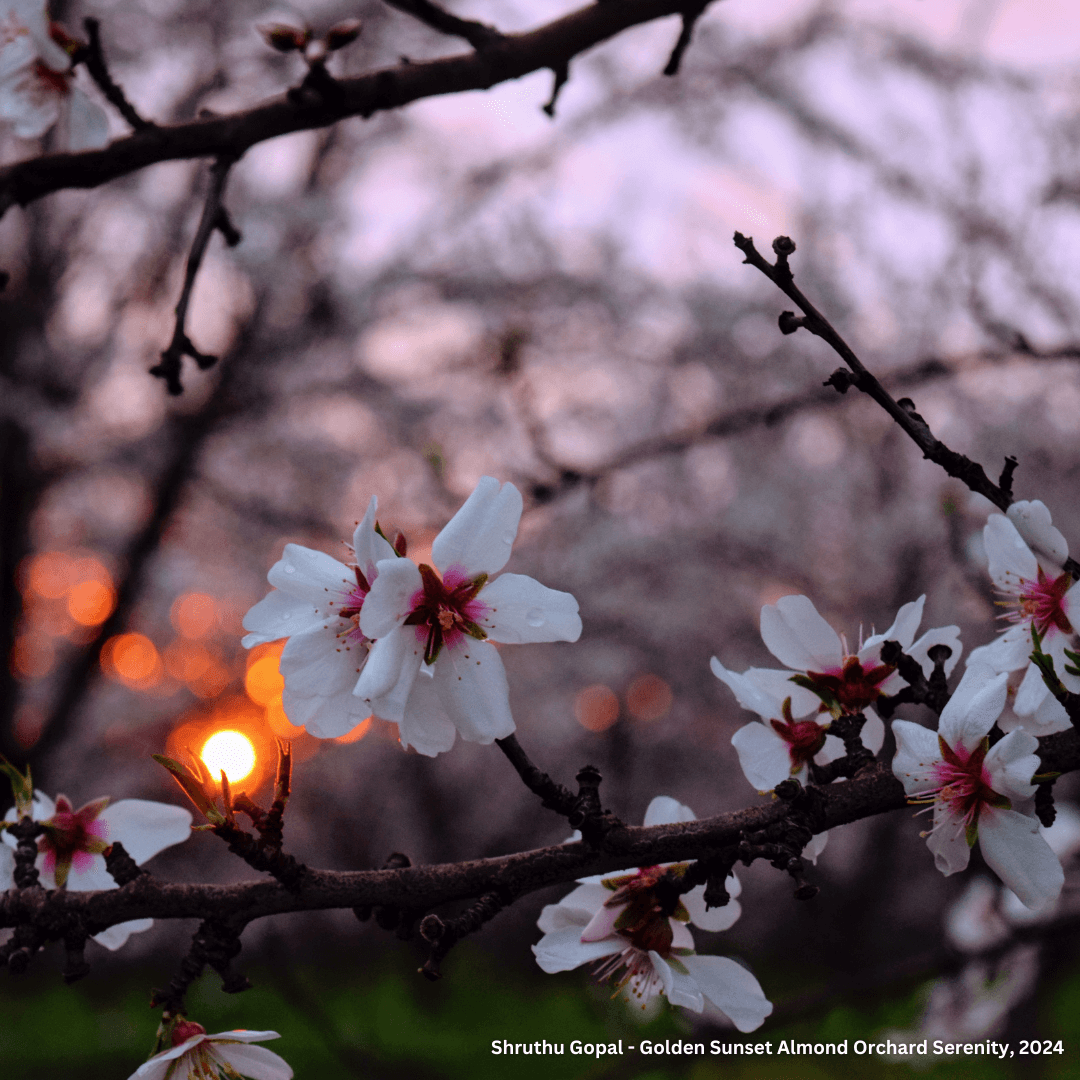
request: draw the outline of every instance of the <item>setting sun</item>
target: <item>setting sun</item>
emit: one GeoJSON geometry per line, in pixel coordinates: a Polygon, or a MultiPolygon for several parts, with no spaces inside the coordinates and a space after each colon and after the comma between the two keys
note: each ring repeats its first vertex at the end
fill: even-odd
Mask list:
{"type": "Polygon", "coordinates": [[[246,736],[234,730],[221,730],[210,736],[202,748],[201,757],[212,777],[218,779],[223,770],[231,784],[248,777],[254,769],[256,758],[254,745],[246,736]]]}

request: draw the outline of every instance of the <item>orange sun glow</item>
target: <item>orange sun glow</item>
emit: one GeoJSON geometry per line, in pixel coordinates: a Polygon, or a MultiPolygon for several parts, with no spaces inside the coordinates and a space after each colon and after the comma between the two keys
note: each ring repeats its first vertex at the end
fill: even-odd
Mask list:
{"type": "Polygon", "coordinates": [[[255,767],[256,759],[255,747],[249,738],[235,730],[219,730],[209,737],[202,748],[201,757],[212,777],[218,779],[223,770],[231,784],[243,779],[250,775],[255,767]]]}

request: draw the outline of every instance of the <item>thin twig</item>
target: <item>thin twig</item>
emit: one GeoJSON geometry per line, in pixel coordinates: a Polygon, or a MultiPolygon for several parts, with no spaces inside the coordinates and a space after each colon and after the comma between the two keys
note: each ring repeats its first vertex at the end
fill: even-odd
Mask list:
{"type": "MultiPolygon", "coordinates": [[[[736,231],[733,242],[745,255],[744,261],[758,269],[799,306],[804,315],[798,316],[791,312],[782,313],[779,320],[781,332],[789,334],[805,328],[828,343],[847,365],[852,374],[840,368],[825,382],[844,394],[851,385],[876,400],[923,452],[923,456],[941,467],[949,475],[962,481],[970,490],[987,498],[1004,513],[1012,502],[1011,493],[1012,477],[1016,467],[1015,459],[1007,458],[1000,484],[994,484],[987,476],[981,465],[952,450],[934,436],[910,399],[895,400],[866,368],[843,338],[794,283],[788,259],[795,250],[795,243],[783,235],[774,239],[773,248],[778,260],[770,264],[755,248],[753,239],[736,231]]],[[[1064,566],[1075,578],[1080,579],[1080,563],[1068,558],[1064,566]]]]}
{"type": "Polygon", "coordinates": [[[227,242],[234,237],[238,240],[240,236],[223,210],[222,201],[228,173],[236,158],[231,157],[220,157],[211,168],[211,183],[187,261],[183,286],[175,311],[175,326],[171,344],[162,352],[160,363],[149,370],[151,374],[165,380],[170,394],[179,396],[183,391],[181,377],[182,359],[185,355],[191,357],[201,370],[207,370],[217,362],[217,357],[201,353],[193,345],[186,333],[186,317],[195,281],[211,236],[216,229],[222,229],[227,242]]]}
{"type": "Polygon", "coordinates": [[[692,40],[693,32],[698,20],[705,10],[706,3],[702,2],[687,7],[681,14],[682,23],[680,33],[667,64],[663,70],[664,76],[674,76],[678,74],[683,57],[692,40]]]}
{"type": "Polygon", "coordinates": [[[412,16],[431,28],[448,35],[465,39],[479,52],[489,49],[505,40],[504,35],[494,27],[477,21],[463,19],[447,11],[429,0],[384,0],[389,6],[412,16]]]}
{"type": "Polygon", "coordinates": [[[284,93],[244,111],[136,132],[100,150],[46,155],[0,168],[0,213],[16,203],[23,205],[65,188],[91,188],[162,161],[229,155],[237,158],[253,145],[279,135],[327,126],[349,116],[370,116],[377,111],[394,109],[424,98],[492,87],[542,69],[552,69],[631,27],[681,12],[686,0],[621,0],[617,3],[592,3],[527,33],[507,35],[496,49],[422,62],[410,62],[336,82],[340,92],[330,99],[291,101],[284,93]]]}
{"type": "Polygon", "coordinates": [[[89,40],[87,45],[76,54],[75,62],[83,62],[94,81],[107,99],[135,131],[143,131],[157,127],[154,123],[143,118],[128,100],[124,92],[113,79],[108,69],[100,37],[100,21],[95,18],[89,17],[84,19],[84,24],[89,40]]]}

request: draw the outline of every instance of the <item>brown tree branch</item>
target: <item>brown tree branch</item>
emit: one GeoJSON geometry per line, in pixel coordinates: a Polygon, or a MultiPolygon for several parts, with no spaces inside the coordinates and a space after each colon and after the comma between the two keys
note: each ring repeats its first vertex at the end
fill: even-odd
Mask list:
{"type": "Polygon", "coordinates": [[[430,0],[384,0],[388,5],[417,19],[433,29],[448,35],[462,38],[467,41],[479,52],[486,50],[505,40],[504,35],[494,27],[477,21],[463,19],[447,11],[430,0]]]}
{"type": "Polygon", "coordinates": [[[242,112],[142,130],[98,150],[47,155],[0,168],[0,215],[14,204],[24,205],[66,188],[91,188],[162,161],[207,157],[239,157],[252,145],[286,133],[328,126],[348,116],[371,117],[375,112],[394,109],[427,97],[485,89],[541,69],[558,70],[576,56],[631,27],[684,11],[686,0],[621,0],[617,3],[594,3],[527,33],[506,35],[484,51],[418,63],[405,63],[350,79],[336,80],[334,95],[281,95],[242,112]]]}
{"type": "MultiPolygon", "coordinates": [[[[789,257],[795,250],[795,243],[787,237],[778,237],[773,241],[776,263],[770,263],[758,252],[751,238],[736,231],[733,242],[745,255],[744,261],[758,269],[799,306],[804,314],[798,317],[792,312],[783,312],[778,320],[781,333],[790,334],[803,327],[826,341],[841,358],[853,374],[839,368],[826,382],[842,394],[852,385],[875,400],[922,450],[923,456],[941,467],[949,475],[962,481],[970,490],[987,498],[1004,513],[1012,502],[1012,477],[1017,466],[1015,458],[1007,458],[999,483],[994,485],[980,465],[952,450],[934,436],[910,399],[895,400],[866,368],[843,338],[794,283],[789,257]]],[[[1080,563],[1071,558],[1066,560],[1065,567],[1076,579],[1080,579],[1080,563]]]]}
{"type": "MultiPolygon", "coordinates": [[[[12,889],[0,897],[0,927],[28,928],[19,939],[60,940],[75,924],[103,928],[128,920],[149,917],[161,919],[196,918],[218,925],[246,924],[258,918],[290,912],[358,908],[365,914],[373,908],[427,911],[442,904],[479,899],[486,896],[515,897],[590,875],[610,873],[636,865],[729,858],[731,849],[759,836],[767,839],[789,824],[819,832],[908,805],[903,788],[889,767],[878,762],[854,779],[811,789],[814,806],[811,820],[798,799],[778,799],[736,812],[684,824],[643,827],[618,826],[606,833],[602,850],[581,841],[493,858],[427,866],[397,866],[382,870],[345,872],[308,869],[298,888],[290,889],[273,879],[222,886],[165,883],[145,874],[119,889],[95,892],[12,889]]],[[[1080,769],[1080,732],[1072,730],[1040,739],[1040,771],[1063,773],[1080,769]]]]}

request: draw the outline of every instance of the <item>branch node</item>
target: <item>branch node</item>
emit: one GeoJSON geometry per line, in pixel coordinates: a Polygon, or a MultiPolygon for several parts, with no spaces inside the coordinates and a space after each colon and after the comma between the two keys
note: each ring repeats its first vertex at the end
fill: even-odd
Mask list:
{"type": "Polygon", "coordinates": [[[692,40],[693,32],[698,20],[706,8],[706,2],[700,2],[692,4],[681,12],[681,26],[680,33],[669,59],[663,71],[664,76],[674,76],[678,74],[683,57],[692,40]]]}
{"type": "Polygon", "coordinates": [[[1005,497],[1011,501],[1013,498],[1013,477],[1015,472],[1018,467],[1018,459],[1012,455],[1006,456],[1006,461],[999,478],[999,487],[1005,497]]]}
{"type": "MultiPolygon", "coordinates": [[[[793,334],[800,328],[808,326],[806,316],[797,316],[791,311],[783,311],[778,318],[778,325],[782,334],[787,335],[793,334]]],[[[851,380],[847,372],[843,369],[838,370],[848,378],[848,383],[842,387],[833,381],[836,377],[836,372],[824,385],[836,385],[841,393],[845,392],[851,380]]]]}
{"type": "Polygon", "coordinates": [[[569,77],[569,62],[567,61],[551,68],[553,75],[553,84],[550,98],[542,107],[542,111],[550,118],[554,119],[557,101],[561,92],[569,77]]]}

